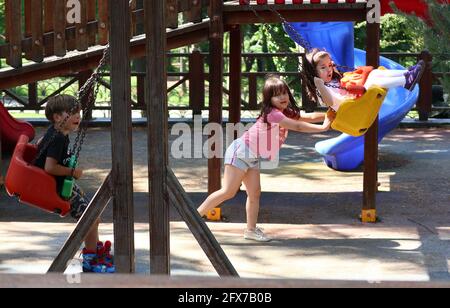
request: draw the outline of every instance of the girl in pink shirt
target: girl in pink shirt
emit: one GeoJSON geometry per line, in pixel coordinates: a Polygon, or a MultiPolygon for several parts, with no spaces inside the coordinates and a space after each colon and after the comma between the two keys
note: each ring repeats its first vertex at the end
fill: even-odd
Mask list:
{"type": "Polygon", "coordinates": [[[235,140],[226,151],[224,176],[222,189],[210,195],[197,210],[203,217],[209,211],[235,196],[243,182],[248,196],[246,205],[247,219],[247,228],[244,232],[244,239],[266,242],[271,240],[256,225],[258,217],[261,191],[260,176],[261,160],[266,159],[270,161],[276,161],[281,147],[285,141],[290,130],[308,133],[317,133],[329,130],[332,121],[322,113],[305,114],[300,111],[286,83],[278,77],[269,77],[265,83],[263,91],[263,100],[261,114],[254,125],[240,138],[235,140]],[[324,122],[321,126],[312,123],[324,122]]]}

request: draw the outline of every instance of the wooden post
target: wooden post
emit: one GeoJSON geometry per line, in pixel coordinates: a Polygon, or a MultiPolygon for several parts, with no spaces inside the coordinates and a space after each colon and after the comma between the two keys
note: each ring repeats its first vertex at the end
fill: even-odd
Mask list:
{"type": "Polygon", "coordinates": [[[81,22],[75,25],[76,29],[76,47],[78,51],[85,51],[88,49],[89,45],[89,37],[87,33],[88,11],[88,5],[87,0],[80,0],[81,14],[81,22]]]}
{"type": "Polygon", "coordinates": [[[427,51],[423,51],[420,55],[420,59],[424,61],[426,65],[425,71],[419,84],[420,88],[420,93],[419,100],[417,106],[419,113],[419,121],[428,121],[428,117],[432,110],[432,86],[433,82],[432,65],[432,55],[427,51]]]}
{"type": "Polygon", "coordinates": [[[114,231],[116,268],[118,273],[130,273],[135,271],[134,248],[134,213],[133,209],[132,134],[131,109],[131,77],[129,44],[130,36],[130,20],[128,0],[114,0],[109,2],[109,11],[111,18],[110,40],[111,64],[111,96],[112,118],[112,175],[114,183],[114,231]]]}
{"type": "Polygon", "coordinates": [[[5,5],[6,13],[6,24],[7,40],[9,44],[9,54],[6,63],[15,68],[18,68],[22,66],[22,47],[21,43],[22,39],[22,14],[21,10],[22,6],[22,1],[12,0],[6,0],[5,5]]]}
{"type": "Polygon", "coordinates": [[[191,200],[179,182],[172,170],[168,168],[168,189],[171,203],[186,223],[188,227],[220,276],[238,276],[238,274],[231,263],[220,245],[215,238],[206,224],[200,216],[191,200]]]}
{"type": "Polygon", "coordinates": [[[241,29],[239,25],[235,25],[230,32],[230,84],[229,107],[229,122],[236,124],[241,121],[241,88],[242,58],[242,44],[241,29]]]}
{"type": "MultiPolygon", "coordinates": [[[[54,16],[53,9],[53,0],[45,0],[44,5],[44,33],[53,32],[53,14],[54,16]]],[[[45,56],[50,56],[54,54],[53,41],[45,45],[45,56]]]]}
{"type": "Polygon", "coordinates": [[[2,152],[2,130],[0,125],[0,186],[4,185],[3,169],[2,152]]]}
{"type": "Polygon", "coordinates": [[[166,59],[166,0],[144,0],[147,53],[147,87],[148,133],[148,153],[150,205],[150,270],[152,274],[170,275],[170,247],[169,200],[167,188],[168,144],[167,76],[166,59]]]}
{"type": "MultiPolygon", "coordinates": [[[[364,175],[364,189],[363,198],[362,221],[375,223],[377,219],[376,206],[376,198],[378,175],[378,127],[379,119],[377,118],[372,126],[365,135],[364,175]]],[[[367,65],[378,67],[379,65],[380,49],[380,23],[367,23],[367,57],[366,59],[367,65]]]]}
{"type": "MultiPolygon", "coordinates": [[[[93,72],[92,70],[89,70],[78,73],[78,77],[79,89],[81,89],[86,82],[91,76],[93,72]]],[[[89,92],[85,93],[85,95],[81,98],[81,102],[80,102],[83,109],[83,110],[88,107],[89,99],[91,95],[90,91],[91,92],[95,91],[93,87],[89,92]]],[[[83,114],[83,119],[86,120],[91,120],[92,118],[92,110],[90,110],[87,114],[83,114]]]]}
{"type": "Polygon", "coordinates": [[[65,56],[66,52],[66,31],[65,33],[66,25],[66,10],[65,3],[61,1],[54,0],[53,7],[53,11],[54,19],[53,17],[54,39],[54,51],[55,55],[60,57],[65,56]]]}
{"type": "Polygon", "coordinates": [[[35,81],[34,83],[28,84],[28,103],[27,107],[30,108],[38,108],[38,99],[37,84],[35,81]]]}
{"type": "MultiPolygon", "coordinates": [[[[223,9],[223,1],[219,0],[211,0],[210,3],[210,57],[209,100],[209,123],[215,123],[222,124],[223,92],[223,57],[224,53],[223,48],[223,35],[224,31],[223,26],[223,17],[222,13],[223,9]]],[[[222,160],[219,158],[210,158],[208,161],[208,192],[210,195],[221,188],[221,168],[222,160]]],[[[212,146],[209,146],[210,149],[215,150],[212,146]]]]}
{"type": "Polygon", "coordinates": [[[201,115],[205,105],[205,81],[204,62],[204,58],[199,50],[194,50],[189,59],[189,99],[191,107],[193,111],[193,116],[197,115],[201,115]]]}

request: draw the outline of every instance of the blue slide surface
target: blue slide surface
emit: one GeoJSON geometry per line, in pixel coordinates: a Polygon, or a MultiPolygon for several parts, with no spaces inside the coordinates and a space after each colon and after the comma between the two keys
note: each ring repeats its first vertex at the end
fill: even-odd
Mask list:
{"type": "MultiPolygon", "coordinates": [[[[339,27],[349,29],[349,23],[333,23],[333,32],[326,23],[308,23],[310,26],[301,26],[306,23],[293,23],[293,25],[312,46],[328,50],[332,50],[332,54],[340,65],[353,66],[347,54],[354,54],[354,67],[361,66],[366,64],[366,55],[365,51],[354,48],[353,35],[349,35],[346,31],[338,31],[339,27]],[[313,34],[317,31],[321,35],[313,34]]],[[[358,137],[353,137],[346,134],[343,134],[338,137],[322,141],[316,144],[316,151],[322,155],[326,164],[333,169],[341,171],[347,171],[356,169],[363,163],[364,157],[364,136],[358,137]]],[[[419,97],[419,88],[417,85],[412,92],[401,87],[390,89],[386,98],[380,110],[379,117],[379,128],[378,143],[392,130],[395,129],[413,107],[416,103],[419,97]]],[[[381,57],[380,64],[388,69],[405,69],[401,65],[391,60],[381,57]]],[[[287,29],[286,32],[295,40],[296,35],[293,35],[287,29]]]]}

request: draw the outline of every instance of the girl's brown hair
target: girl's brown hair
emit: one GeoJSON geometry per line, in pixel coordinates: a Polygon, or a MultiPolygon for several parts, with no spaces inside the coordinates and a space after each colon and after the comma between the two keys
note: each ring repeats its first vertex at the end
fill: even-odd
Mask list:
{"type": "Polygon", "coordinates": [[[299,119],[300,115],[300,109],[297,104],[286,82],[282,80],[279,76],[269,75],[266,79],[263,90],[263,99],[261,111],[259,118],[263,117],[264,123],[268,123],[267,118],[268,114],[273,110],[272,102],[271,100],[273,96],[277,96],[281,94],[287,93],[289,97],[290,102],[287,108],[283,112],[287,117],[295,119],[299,119]]]}
{"type": "MultiPolygon", "coordinates": [[[[324,59],[326,57],[330,57],[331,60],[331,55],[327,52],[318,48],[314,48],[307,52],[305,56],[303,73],[301,75],[302,81],[306,87],[308,98],[313,101],[318,102],[317,88],[314,83],[314,77],[319,77],[317,73],[317,66],[320,60],[324,59]]],[[[336,68],[333,71],[332,79],[336,79],[340,81],[342,75],[338,72],[336,68]]]]}
{"type": "Polygon", "coordinates": [[[45,114],[47,119],[52,123],[54,123],[53,115],[57,114],[61,114],[65,112],[72,114],[81,111],[81,106],[75,97],[68,95],[58,95],[49,99],[45,109],[45,114]]]}

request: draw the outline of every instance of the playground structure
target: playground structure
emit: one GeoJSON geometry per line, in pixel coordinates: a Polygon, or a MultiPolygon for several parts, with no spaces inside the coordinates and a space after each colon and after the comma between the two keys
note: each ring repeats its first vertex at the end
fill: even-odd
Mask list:
{"type": "MultiPolygon", "coordinates": [[[[49,272],[62,272],[69,259],[73,257],[89,227],[99,216],[110,200],[114,203],[115,252],[118,272],[134,272],[132,156],[131,147],[130,58],[146,56],[148,77],[145,82],[149,90],[146,97],[147,110],[151,110],[148,120],[151,251],[151,272],[157,274],[170,274],[169,228],[168,205],[174,205],[189,227],[220,275],[238,275],[197,212],[168,165],[166,70],[163,59],[166,50],[206,40],[210,41],[211,60],[210,81],[210,122],[222,123],[223,33],[229,30],[231,39],[230,110],[230,122],[240,122],[241,101],[240,84],[241,35],[240,24],[259,23],[261,18],[268,23],[279,23],[279,19],[267,6],[273,7],[289,21],[365,21],[368,10],[366,1],[352,1],[324,4],[314,2],[295,5],[239,5],[239,1],[168,1],[154,0],[144,1],[145,9],[136,9],[133,14],[123,14],[129,10],[128,1],[99,1],[99,20],[94,19],[92,1],[84,2],[82,23],[74,27],[67,27],[61,17],[65,11],[64,6],[52,6],[53,1],[45,1],[41,12],[54,12],[48,15],[30,14],[25,17],[29,38],[23,40],[20,24],[10,22],[20,17],[21,8],[18,2],[8,1],[8,45],[0,46],[0,55],[7,58],[7,63],[14,68],[0,73],[0,88],[7,88],[73,72],[85,72],[97,66],[107,40],[109,27],[111,35],[109,41],[111,47],[112,133],[112,145],[113,161],[111,172],[95,196],[89,208],[64,246],[49,272]],[[130,39],[134,19],[145,22],[147,35],[136,36],[130,39]],[[177,27],[178,12],[184,12],[189,23],[177,27]],[[22,51],[35,63],[22,66],[22,51]],[[202,20],[201,11],[209,6],[210,18],[202,20]],[[70,52],[71,47],[76,47],[77,51],[70,52]],[[48,57],[54,55],[64,58],[48,57]]],[[[365,137],[363,221],[375,222],[376,218],[377,164],[378,148],[378,120],[365,137]]],[[[379,24],[368,24],[366,64],[374,66],[379,66],[379,24]]],[[[221,159],[211,159],[208,164],[209,188],[210,193],[220,188],[221,159]]],[[[36,5],[40,1],[25,1],[29,5],[36,5]]]]}

